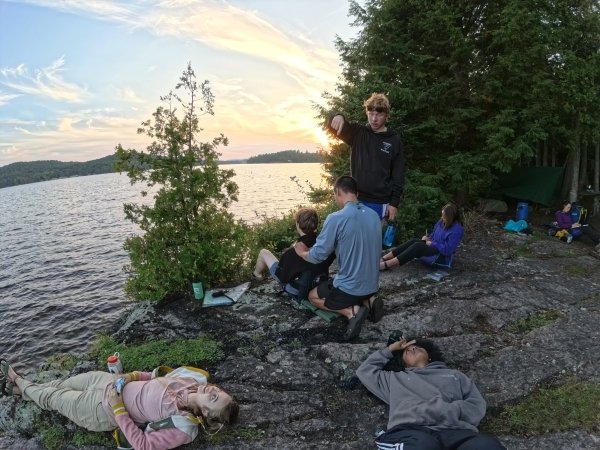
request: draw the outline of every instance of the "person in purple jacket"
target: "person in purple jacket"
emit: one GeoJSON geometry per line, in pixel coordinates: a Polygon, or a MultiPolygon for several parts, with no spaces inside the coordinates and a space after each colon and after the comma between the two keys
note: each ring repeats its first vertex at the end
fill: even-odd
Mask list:
{"type": "Polygon", "coordinates": [[[131,372],[123,375],[99,371],[86,372],[63,380],[57,380],[42,384],[33,383],[17,374],[5,359],[0,359],[2,372],[12,384],[12,394],[34,402],[42,409],[56,411],[87,430],[96,432],[120,430],[132,448],[139,450],[163,450],[175,448],[194,441],[200,426],[207,432],[217,432],[225,425],[232,423],[238,414],[239,406],[231,396],[216,386],[191,377],[156,376],[151,372],[131,372]],[[118,394],[116,382],[120,378],[125,379],[118,394]]]}
{"type": "Polygon", "coordinates": [[[571,216],[572,203],[566,200],[562,202],[562,209],[555,213],[555,219],[556,221],[553,225],[557,228],[568,231],[569,235],[567,235],[567,242],[571,242],[572,238],[578,238],[583,234],[589,237],[595,245],[595,250],[600,254],[600,232],[588,224],[573,223],[573,220],[571,216]]]}
{"type": "Polygon", "coordinates": [[[442,256],[446,264],[455,252],[463,237],[464,231],[458,207],[453,203],[448,203],[442,209],[441,217],[434,227],[433,231],[430,235],[425,234],[421,239],[412,239],[392,249],[381,258],[380,265],[380,270],[385,270],[398,265],[402,265],[416,258],[420,258],[425,264],[432,264],[442,256]]]}

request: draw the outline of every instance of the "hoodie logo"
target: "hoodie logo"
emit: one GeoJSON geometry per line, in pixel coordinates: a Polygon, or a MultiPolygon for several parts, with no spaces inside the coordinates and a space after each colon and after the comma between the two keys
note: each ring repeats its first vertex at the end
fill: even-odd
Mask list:
{"type": "Polygon", "coordinates": [[[390,143],[385,142],[381,143],[383,144],[381,148],[380,147],[380,151],[384,152],[388,154],[390,153],[390,149],[392,146],[392,144],[390,143]]]}

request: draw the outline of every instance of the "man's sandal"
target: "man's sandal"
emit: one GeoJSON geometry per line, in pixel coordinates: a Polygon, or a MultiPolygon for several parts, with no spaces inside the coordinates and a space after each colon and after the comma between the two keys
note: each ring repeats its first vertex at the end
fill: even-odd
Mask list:
{"type": "Polygon", "coordinates": [[[377,297],[371,302],[369,302],[369,311],[368,318],[371,322],[376,323],[380,321],[383,317],[384,313],[384,305],[382,299],[377,297]]]}
{"type": "Polygon", "coordinates": [[[362,327],[363,322],[368,314],[368,308],[361,306],[357,312],[353,317],[349,319],[346,331],[343,338],[347,341],[353,339],[359,335],[362,327]]]}

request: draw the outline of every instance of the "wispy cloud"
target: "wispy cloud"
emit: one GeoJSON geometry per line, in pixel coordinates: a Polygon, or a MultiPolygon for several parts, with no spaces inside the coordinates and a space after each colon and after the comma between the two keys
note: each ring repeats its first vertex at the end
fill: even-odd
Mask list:
{"type": "Polygon", "coordinates": [[[0,92],[0,106],[8,104],[10,101],[20,96],[20,94],[4,94],[1,90],[0,92]]]}
{"type": "Polygon", "coordinates": [[[54,61],[48,66],[41,69],[36,69],[33,74],[30,74],[28,69],[23,63],[15,67],[0,68],[0,83],[18,94],[12,94],[13,98],[19,94],[46,97],[59,101],[74,102],[80,102],[85,94],[85,90],[73,83],[70,83],[63,79],[60,72],[62,71],[65,64],[65,59],[63,55],[62,57],[54,61]]]}

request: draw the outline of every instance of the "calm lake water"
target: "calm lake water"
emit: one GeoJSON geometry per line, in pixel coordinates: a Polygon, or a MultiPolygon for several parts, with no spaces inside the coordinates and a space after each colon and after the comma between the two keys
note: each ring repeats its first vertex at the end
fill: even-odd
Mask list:
{"type": "MultiPolygon", "coordinates": [[[[53,353],[83,351],[98,332],[123,314],[130,304],[123,296],[124,274],[121,269],[129,260],[122,246],[127,237],[137,232],[136,226],[124,219],[123,203],[149,201],[138,195],[144,186],[130,185],[126,175],[105,174],[94,176],[70,178],[0,189],[0,318],[0,355],[29,367],[35,367],[53,353]]],[[[320,164],[293,164],[226,165],[221,167],[234,169],[240,192],[238,202],[233,204],[230,211],[237,217],[255,224],[263,215],[278,216],[308,201],[305,195],[309,184],[320,186],[322,172],[320,164]]]]}

